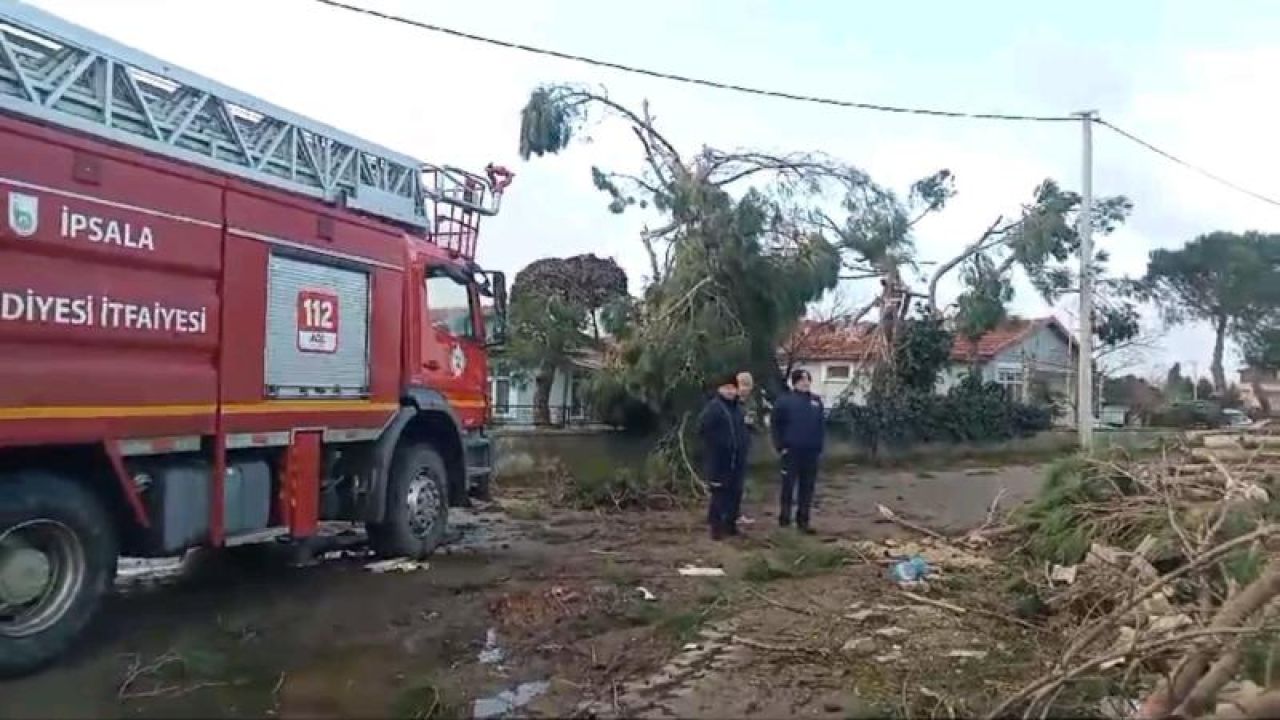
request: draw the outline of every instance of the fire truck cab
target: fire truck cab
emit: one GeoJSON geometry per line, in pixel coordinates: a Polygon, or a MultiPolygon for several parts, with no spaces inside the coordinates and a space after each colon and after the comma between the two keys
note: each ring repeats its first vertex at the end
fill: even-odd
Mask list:
{"type": "Polygon", "coordinates": [[[492,165],[480,173],[426,164],[203,78],[19,2],[0,2],[0,347],[0,676],[29,672],[53,660],[76,640],[115,581],[118,557],[174,557],[191,548],[316,539],[323,521],[363,522],[372,548],[383,556],[425,557],[445,538],[449,507],[487,493],[493,460],[488,434],[487,351],[504,341],[505,279],[474,262],[480,220],[496,214],[512,173],[492,165]]]}

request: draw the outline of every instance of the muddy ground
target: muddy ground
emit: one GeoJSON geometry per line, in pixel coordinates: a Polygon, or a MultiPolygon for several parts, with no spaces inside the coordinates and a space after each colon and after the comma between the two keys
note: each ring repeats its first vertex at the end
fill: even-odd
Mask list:
{"type": "Polygon", "coordinates": [[[453,516],[462,537],[420,569],[379,574],[366,569],[369,559],[353,553],[303,568],[290,568],[274,553],[207,559],[179,575],[148,571],[123,578],[123,592],[109,602],[86,642],[61,664],[37,676],[0,684],[0,717],[494,717],[508,710],[523,716],[775,717],[944,716],[986,707],[1002,690],[1037,671],[1040,636],[1018,625],[991,586],[1001,581],[998,567],[948,567],[924,594],[983,612],[958,613],[904,597],[858,540],[904,535],[875,512],[879,502],[932,529],[959,531],[983,522],[992,498],[1004,487],[1006,507],[1033,496],[1042,480],[1043,466],[898,471],[846,468],[828,472],[820,488],[815,539],[776,529],[770,477],[759,478],[747,499],[748,537],[729,543],[711,543],[696,511],[601,514],[552,509],[537,488],[505,486],[497,503],[453,516]],[[724,577],[686,577],[677,572],[684,565],[724,569],[724,577]]]}

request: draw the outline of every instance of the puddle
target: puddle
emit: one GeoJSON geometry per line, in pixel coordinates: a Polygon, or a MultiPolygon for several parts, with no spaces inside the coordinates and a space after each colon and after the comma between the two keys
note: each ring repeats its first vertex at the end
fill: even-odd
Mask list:
{"type": "Polygon", "coordinates": [[[480,664],[489,665],[496,664],[502,661],[505,656],[505,652],[499,644],[496,631],[493,627],[487,630],[484,648],[479,652],[478,660],[480,664]]]}
{"type": "Polygon", "coordinates": [[[475,700],[473,704],[473,718],[480,720],[491,718],[501,718],[526,705],[547,692],[550,686],[549,682],[543,681],[534,681],[520,684],[512,690],[505,690],[493,696],[475,700]]]}

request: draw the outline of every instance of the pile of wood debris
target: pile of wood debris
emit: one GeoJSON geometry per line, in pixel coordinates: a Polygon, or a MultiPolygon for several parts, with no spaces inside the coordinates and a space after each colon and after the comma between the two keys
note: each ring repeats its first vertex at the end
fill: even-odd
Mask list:
{"type": "Polygon", "coordinates": [[[1156,458],[1083,460],[1069,483],[1056,488],[1055,505],[1041,507],[1031,532],[1060,541],[1078,556],[1081,538],[1089,543],[1083,557],[1072,562],[1047,563],[1034,581],[1044,594],[1050,623],[1068,639],[1063,652],[1049,671],[994,707],[990,717],[1047,715],[1060,708],[1059,700],[1082,687],[1109,687],[1102,712],[1117,717],[1164,718],[1230,717],[1243,718],[1280,717],[1280,668],[1272,668],[1280,646],[1280,561],[1275,552],[1280,529],[1280,428],[1256,428],[1196,433],[1156,458]]]}

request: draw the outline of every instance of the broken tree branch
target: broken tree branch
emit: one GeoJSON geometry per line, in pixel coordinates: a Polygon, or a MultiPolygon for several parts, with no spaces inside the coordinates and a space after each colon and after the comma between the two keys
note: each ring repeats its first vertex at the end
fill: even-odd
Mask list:
{"type": "Polygon", "coordinates": [[[898,515],[891,509],[883,505],[877,505],[878,513],[887,520],[903,527],[944,542],[949,542],[947,537],[938,532],[923,526],[904,519],[898,515]]]}

